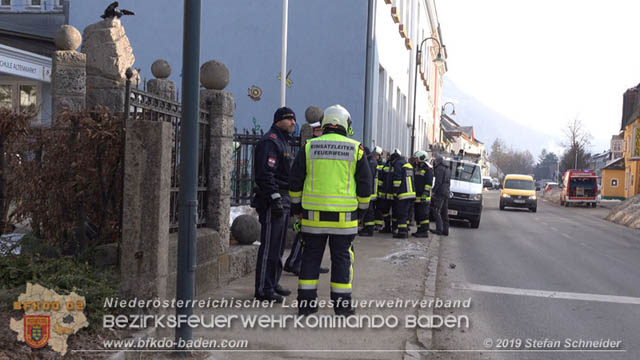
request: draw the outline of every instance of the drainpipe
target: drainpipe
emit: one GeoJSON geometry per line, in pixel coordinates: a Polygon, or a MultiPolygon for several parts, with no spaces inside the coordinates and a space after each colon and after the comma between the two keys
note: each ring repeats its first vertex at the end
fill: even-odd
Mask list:
{"type": "Polygon", "coordinates": [[[373,113],[373,101],[374,71],[374,40],[373,42],[375,27],[375,8],[376,0],[368,0],[368,7],[367,30],[366,57],[365,80],[364,118],[363,127],[363,144],[370,147],[372,143],[373,113]]]}
{"type": "MultiPolygon", "coordinates": [[[[184,0],[182,79],[182,113],[180,147],[180,172],[179,205],[178,253],[177,270],[177,299],[185,301],[194,299],[196,256],[197,188],[198,135],[200,64],[201,0],[184,0]]],[[[187,324],[176,328],[175,336],[177,342],[181,339],[186,341],[192,339],[192,328],[187,324]]],[[[176,315],[188,317],[193,314],[193,307],[176,307],[176,315]]]]}

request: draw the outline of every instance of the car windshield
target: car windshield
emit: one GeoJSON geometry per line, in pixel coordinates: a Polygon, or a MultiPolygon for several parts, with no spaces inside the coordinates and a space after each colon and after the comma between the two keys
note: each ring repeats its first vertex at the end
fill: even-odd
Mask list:
{"type": "Polygon", "coordinates": [[[532,190],[534,189],[534,185],[533,181],[529,180],[508,179],[505,183],[505,188],[511,189],[524,190],[532,190]]]}
{"type": "Polygon", "coordinates": [[[481,184],[481,177],[482,177],[480,168],[478,165],[460,162],[452,161],[444,161],[443,164],[449,167],[451,174],[451,180],[457,180],[467,182],[481,184]]]}

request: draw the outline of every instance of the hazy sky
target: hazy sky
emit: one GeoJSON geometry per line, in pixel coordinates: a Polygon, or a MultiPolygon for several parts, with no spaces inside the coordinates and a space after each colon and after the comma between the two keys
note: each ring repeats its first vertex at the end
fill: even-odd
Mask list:
{"type": "MultiPolygon", "coordinates": [[[[435,0],[444,40],[448,53],[448,77],[461,89],[513,120],[558,136],[568,120],[577,116],[594,137],[591,151],[608,150],[610,137],[620,131],[622,95],[625,90],[640,83],[640,0],[612,0],[604,1],[582,0],[435,0]]],[[[548,147],[557,146],[557,140],[550,137],[548,147]]],[[[507,143],[516,144],[518,139],[507,139],[507,143]]]]}

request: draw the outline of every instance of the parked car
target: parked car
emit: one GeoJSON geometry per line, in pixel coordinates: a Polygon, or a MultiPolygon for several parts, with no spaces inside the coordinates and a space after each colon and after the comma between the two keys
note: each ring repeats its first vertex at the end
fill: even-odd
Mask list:
{"type": "Polygon", "coordinates": [[[483,184],[483,188],[493,189],[494,188],[493,183],[491,177],[487,176],[483,176],[482,179],[483,184]]]}
{"type": "Polygon", "coordinates": [[[559,187],[559,184],[556,182],[547,182],[543,192],[545,193],[551,190],[559,187]]]}
{"type": "Polygon", "coordinates": [[[537,212],[537,198],[535,190],[535,184],[532,176],[515,174],[510,174],[505,177],[500,195],[499,206],[500,210],[504,210],[507,207],[527,208],[532,212],[537,212]]]}
{"type": "Polygon", "coordinates": [[[597,206],[597,196],[599,191],[596,172],[592,170],[568,170],[563,177],[563,188],[560,201],[561,205],[568,206],[571,204],[584,204],[588,206],[595,207],[597,206]]]}
{"type": "Polygon", "coordinates": [[[448,205],[448,213],[450,218],[465,220],[469,221],[471,228],[478,228],[480,223],[482,209],[483,191],[483,186],[480,166],[471,162],[460,160],[444,160],[443,164],[449,168],[451,173],[450,182],[450,187],[451,195],[448,205]]]}
{"type": "Polygon", "coordinates": [[[500,187],[500,181],[496,178],[492,178],[493,188],[495,189],[499,189],[500,187]]]}

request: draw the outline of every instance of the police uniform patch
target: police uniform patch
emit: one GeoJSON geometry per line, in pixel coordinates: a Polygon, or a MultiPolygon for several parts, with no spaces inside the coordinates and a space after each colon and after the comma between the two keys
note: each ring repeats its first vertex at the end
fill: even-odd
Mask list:
{"type": "Polygon", "coordinates": [[[277,139],[277,135],[273,133],[272,132],[269,136],[271,137],[269,138],[276,139],[277,139]]]}
{"type": "Polygon", "coordinates": [[[272,168],[274,167],[276,162],[276,158],[274,157],[269,157],[268,160],[268,166],[272,167],[272,168]]]}

